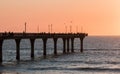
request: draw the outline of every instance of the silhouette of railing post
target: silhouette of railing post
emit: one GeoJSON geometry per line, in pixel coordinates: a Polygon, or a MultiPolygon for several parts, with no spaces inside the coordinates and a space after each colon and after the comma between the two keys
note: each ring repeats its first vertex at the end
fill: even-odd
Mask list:
{"type": "Polygon", "coordinates": [[[53,38],[54,42],[54,55],[57,55],[57,38],[53,38]]]}
{"type": "Polygon", "coordinates": [[[2,56],[3,58],[2,53],[2,47],[3,41],[4,40],[0,39],[0,64],[2,64],[2,56]]]}
{"type": "Polygon", "coordinates": [[[34,59],[34,43],[35,39],[30,39],[31,45],[31,58],[34,59]]]}
{"type": "Polygon", "coordinates": [[[63,38],[63,53],[66,53],[66,38],[63,38]]]}
{"type": "Polygon", "coordinates": [[[74,52],[74,38],[71,38],[71,52],[74,52]]]}
{"type": "Polygon", "coordinates": [[[69,38],[67,38],[67,51],[69,54],[69,38]]]}
{"type": "Polygon", "coordinates": [[[16,58],[19,62],[20,58],[20,43],[21,39],[15,39],[16,43],[16,58]]]}
{"type": "Polygon", "coordinates": [[[43,56],[46,57],[46,46],[47,38],[42,38],[43,42],[43,56]]]}

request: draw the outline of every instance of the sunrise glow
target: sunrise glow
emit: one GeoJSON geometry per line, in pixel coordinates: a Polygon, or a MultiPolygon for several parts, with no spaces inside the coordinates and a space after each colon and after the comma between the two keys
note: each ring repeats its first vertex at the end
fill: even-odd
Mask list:
{"type": "Polygon", "coordinates": [[[70,26],[72,26],[72,32],[77,32],[77,31],[81,32],[81,28],[83,29],[82,32],[86,32],[90,34],[88,35],[120,35],[120,0],[1,0],[0,3],[0,31],[2,32],[7,31],[19,32],[23,32],[24,28],[24,23],[27,22],[27,32],[38,32],[38,26],[39,28],[39,32],[48,32],[48,25],[52,24],[53,30],[53,32],[65,32],[67,26],[67,29],[68,33],[70,30],[70,26]],[[78,26],[78,30],[76,30],[77,28],[78,26]]]}

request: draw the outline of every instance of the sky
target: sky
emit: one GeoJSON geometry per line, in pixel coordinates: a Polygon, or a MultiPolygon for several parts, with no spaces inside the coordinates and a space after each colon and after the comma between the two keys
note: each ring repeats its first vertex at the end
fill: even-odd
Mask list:
{"type": "Polygon", "coordinates": [[[72,26],[72,32],[85,32],[89,34],[90,35],[120,35],[120,0],[0,0],[0,32],[6,32],[4,31],[10,32],[8,31],[15,32],[23,32],[24,30],[25,25],[24,27],[25,21],[27,24],[27,32],[38,32],[38,26],[39,28],[39,32],[48,32],[48,25],[52,24],[52,32],[66,32],[66,28],[67,28],[67,32],[70,32],[70,26],[72,26]]]}

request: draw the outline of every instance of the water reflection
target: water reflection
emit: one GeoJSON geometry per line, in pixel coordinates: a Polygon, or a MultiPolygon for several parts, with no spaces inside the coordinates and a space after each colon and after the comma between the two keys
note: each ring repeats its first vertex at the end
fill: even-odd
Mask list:
{"type": "Polygon", "coordinates": [[[15,72],[0,72],[0,74],[19,74],[21,73],[15,72]]]}

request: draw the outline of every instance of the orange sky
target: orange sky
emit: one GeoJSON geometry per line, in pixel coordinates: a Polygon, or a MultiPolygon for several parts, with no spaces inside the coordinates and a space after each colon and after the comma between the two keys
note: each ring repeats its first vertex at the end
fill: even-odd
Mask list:
{"type": "Polygon", "coordinates": [[[39,24],[40,33],[41,32],[48,32],[48,26],[49,24],[53,24],[53,32],[65,32],[65,26],[67,26],[68,30],[69,31],[70,31],[69,26],[72,25],[72,31],[75,32],[76,32],[76,27],[77,25],[80,32],[81,26],[82,26],[85,32],[89,33],[89,35],[120,35],[120,0],[1,0],[0,3],[0,31],[10,31],[19,32],[23,32],[24,28],[24,23],[27,22],[27,32],[37,32],[37,28],[39,24]],[[69,22],[72,21],[72,23],[69,22]]]}

